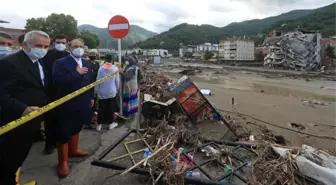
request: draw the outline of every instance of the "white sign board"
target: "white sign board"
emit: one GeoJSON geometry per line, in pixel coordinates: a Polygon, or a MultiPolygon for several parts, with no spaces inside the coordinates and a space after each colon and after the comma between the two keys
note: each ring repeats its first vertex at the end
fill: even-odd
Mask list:
{"type": "Polygon", "coordinates": [[[154,64],[160,64],[161,62],[161,57],[159,56],[154,56],[154,60],[153,58],[154,64]]]}

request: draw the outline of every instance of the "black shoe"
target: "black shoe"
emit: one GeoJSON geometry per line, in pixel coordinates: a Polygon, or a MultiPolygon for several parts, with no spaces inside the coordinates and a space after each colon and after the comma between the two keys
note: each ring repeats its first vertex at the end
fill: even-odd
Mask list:
{"type": "Polygon", "coordinates": [[[56,148],[55,146],[45,146],[44,153],[45,155],[49,155],[54,153],[56,148]]]}

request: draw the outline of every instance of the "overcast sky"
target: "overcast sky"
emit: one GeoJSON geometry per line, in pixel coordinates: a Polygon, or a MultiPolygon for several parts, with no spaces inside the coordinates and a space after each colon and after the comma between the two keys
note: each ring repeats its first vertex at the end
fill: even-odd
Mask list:
{"type": "Polygon", "coordinates": [[[78,25],[85,24],[90,24],[99,27],[106,27],[109,20],[112,16],[118,14],[123,15],[128,18],[131,24],[135,24],[156,32],[162,32],[178,24],[186,22],[192,24],[209,24],[222,27],[229,23],[258,18],[263,18],[276,15],[296,9],[311,9],[327,5],[336,1],[334,0],[119,0],[83,0],[79,1],[75,0],[2,0],[0,7],[0,19],[12,22],[9,24],[0,24],[0,26],[19,28],[23,28],[27,18],[38,17],[45,17],[52,13],[60,13],[69,14],[75,17],[78,21],[78,25]]]}

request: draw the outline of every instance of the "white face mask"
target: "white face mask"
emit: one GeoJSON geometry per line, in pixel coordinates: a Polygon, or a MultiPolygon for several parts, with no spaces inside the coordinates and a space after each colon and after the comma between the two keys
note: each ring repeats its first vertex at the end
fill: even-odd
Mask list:
{"type": "Polygon", "coordinates": [[[27,45],[29,49],[29,51],[27,51],[27,55],[33,60],[37,60],[42,58],[46,55],[47,51],[47,49],[37,48],[32,48],[28,45],[27,45]]]}
{"type": "Polygon", "coordinates": [[[7,55],[11,53],[12,52],[12,48],[3,46],[0,46],[0,57],[6,56],[7,55]]]}
{"type": "Polygon", "coordinates": [[[64,51],[66,49],[66,45],[65,45],[61,43],[55,45],[55,49],[59,51],[64,51]]]}
{"type": "Polygon", "coordinates": [[[84,49],[82,48],[76,48],[71,51],[71,52],[74,56],[79,58],[83,56],[84,52],[84,49]]]}

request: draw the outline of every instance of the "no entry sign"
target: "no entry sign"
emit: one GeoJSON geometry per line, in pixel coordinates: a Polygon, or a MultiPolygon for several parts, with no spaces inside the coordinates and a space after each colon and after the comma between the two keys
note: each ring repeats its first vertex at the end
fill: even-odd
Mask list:
{"type": "Polygon", "coordinates": [[[130,25],[128,20],[123,16],[119,15],[115,15],[117,16],[112,17],[109,22],[108,25],[108,31],[110,35],[114,38],[121,39],[125,37],[128,33],[130,29],[130,25]]]}

